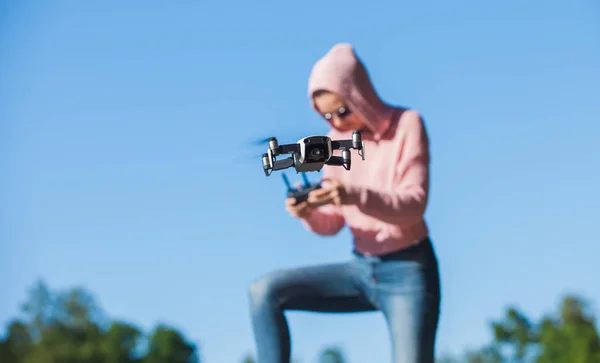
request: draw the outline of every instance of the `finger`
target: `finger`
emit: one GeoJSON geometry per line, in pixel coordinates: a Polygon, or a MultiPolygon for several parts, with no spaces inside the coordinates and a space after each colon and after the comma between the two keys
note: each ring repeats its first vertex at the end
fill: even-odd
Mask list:
{"type": "Polygon", "coordinates": [[[301,210],[306,209],[307,205],[308,207],[308,203],[307,201],[303,201],[293,206],[296,210],[301,210]]]}
{"type": "Polygon", "coordinates": [[[335,206],[340,206],[341,204],[341,198],[339,194],[337,194],[337,195],[333,197],[333,204],[337,205],[335,206]]]}
{"type": "Polygon", "coordinates": [[[341,201],[340,194],[338,189],[334,189],[329,195],[330,202],[336,205],[340,205],[339,201],[340,202],[341,201]]]}
{"type": "Polygon", "coordinates": [[[328,194],[331,190],[330,188],[322,188],[311,191],[309,194],[309,197],[313,196],[314,197],[320,198],[320,197],[328,194]]]}
{"type": "Polygon", "coordinates": [[[320,193],[318,194],[314,194],[310,193],[307,199],[307,202],[310,204],[318,203],[319,202],[326,198],[327,194],[320,193]]]}
{"type": "Polygon", "coordinates": [[[308,214],[312,208],[308,203],[307,201],[300,203],[297,208],[295,208],[296,215],[299,216],[303,216],[308,214]]]}
{"type": "Polygon", "coordinates": [[[291,207],[287,207],[286,209],[290,215],[291,214],[292,216],[296,216],[302,211],[297,208],[293,206],[289,206],[291,207]]]}
{"type": "Polygon", "coordinates": [[[330,199],[326,199],[310,203],[310,208],[318,208],[332,203],[334,202],[330,199]]]}
{"type": "Polygon", "coordinates": [[[339,195],[339,190],[336,188],[332,189],[322,189],[314,191],[310,193],[309,194],[309,200],[312,196],[313,200],[327,199],[332,198],[338,195],[339,195]]]}
{"type": "Polygon", "coordinates": [[[333,178],[327,177],[325,177],[321,179],[321,184],[330,185],[335,185],[339,184],[339,180],[333,178]]]}
{"type": "Polygon", "coordinates": [[[286,203],[287,206],[292,206],[296,203],[296,199],[294,198],[287,198],[285,203],[286,203]]]}
{"type": "Polygon", "coordinates": [[[319,195],[312,195],[314,196],[309,195],[308,201],[312,206],[327,204],[333,201],[334,199],[338,194],[335,190],[331,190],[333,191],[328,191],[327,193],[319,195]]]}

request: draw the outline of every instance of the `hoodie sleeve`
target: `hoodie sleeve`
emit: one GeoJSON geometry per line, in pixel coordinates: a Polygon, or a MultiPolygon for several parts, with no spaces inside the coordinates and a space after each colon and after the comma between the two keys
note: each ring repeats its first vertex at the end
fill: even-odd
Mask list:
{"type": "Polygon", "coordinates": [[[301,220],[304,226],[310,231],[323,236],[331,236],[336,234],[345,226],[345,220],[338,207],[331,205],[325,205],[314,210],[306,217],[301,220]]]}
{"type": "Polygon", "coordinates": [[[366,187],[347,185],[348,200],[350,204],[354,204],[364,213],[387,223],[394,224],[411,224],[421,219],[424,215],[428,198],[429,180],[429,143],[427,134],[422,120],[417,112],[411,112],[410,117],[402,120],[403,126],[400,155],[396,168],[397,186],[391,191],[387,192],[366,187]]]}

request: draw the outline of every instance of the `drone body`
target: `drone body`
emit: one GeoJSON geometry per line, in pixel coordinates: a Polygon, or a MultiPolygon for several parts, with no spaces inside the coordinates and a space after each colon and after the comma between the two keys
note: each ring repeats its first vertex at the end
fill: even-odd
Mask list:
{"type": "Polygon", "coordinates": [[[346,170],[350,170],[351,166],[351,156],[350,149],[356,149],[364,161],[364,143],[361,136],[360,131],[354,131],[350,140],[332,140],[327,136],[312,136],[306,137],[300,140],[295,144],[279,145],[276,138],[269,139],[269,147],[266,153],[262,157],[263,169],[267,177],[275,170],[283,170],[293,166],[297,173],[320,171],[324,165],[330,165],[343,166],[346,170]],[[292,156],[276,161],[276,157],[283,154],[292,154],[292,156]],[[336,150],[342,150],[342,156],[334,156],[332,152],[336,150]]]}

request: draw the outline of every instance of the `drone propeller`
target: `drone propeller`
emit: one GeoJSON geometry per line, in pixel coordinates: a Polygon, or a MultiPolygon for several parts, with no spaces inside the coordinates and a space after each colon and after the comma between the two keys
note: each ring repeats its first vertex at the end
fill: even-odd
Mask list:
{"type": "MultiPolygon", "coordinates": [[[[260,151],[254,150],[256,151],[248,151],[241,153],[243,154],[235,156],[236,163],[244,163],[261,158],[264,152],[264,151],[260,150],[260,151]]],[[[247,144],[250,149],[252,149],[257,146],[262,148],[264,146],[268,147],[268,142],[273,137],[265,137],[267,138],[262,138],[251,140],[247,144]]]]}
{"type": "Polygon", "coordinates": [[[262,157],[262,153],[258,152],[254,153],[244,153],[237,155],[230,160],[236,164],[246,164],[254,160],[258,159],[262,157]]]}
{"type": "MultiPolygon", "coordinates": [[[[301,139],[307,134],[311,134],[304,131],[302,132],[293,130],[289,130],[286,132],[275,132],[278,136],[275,138],[281,143],[291,143],[301,139]]],[[[249,142],[255,146],[268,146],[269,140],[276,136],[272,136],[268,137],[258,137],[249,142]]]]}
{"type": "Polygon", "coordinates": [[[260,146],[268,144],[269,140],[273,137],[265,137],[267,138],[263,138],[256,140],[252,141],[251,144],[255,146],[260,146]]]}

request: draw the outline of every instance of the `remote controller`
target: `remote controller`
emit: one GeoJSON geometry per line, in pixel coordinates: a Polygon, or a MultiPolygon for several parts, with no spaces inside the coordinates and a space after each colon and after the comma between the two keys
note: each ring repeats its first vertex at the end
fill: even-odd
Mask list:
{"type": "Polygon", "coordinates": [[[322,188],[320,183],[311,184],[306,177],[305,173],[301,173],[304,181],[304,185],[297,189],[292,187],[286,175],[282,173],[282,176],[287,187],[287,198],[295,198],[296,201],[294,205],[296,205],[307,200],[310,192],[322,188]]]}

